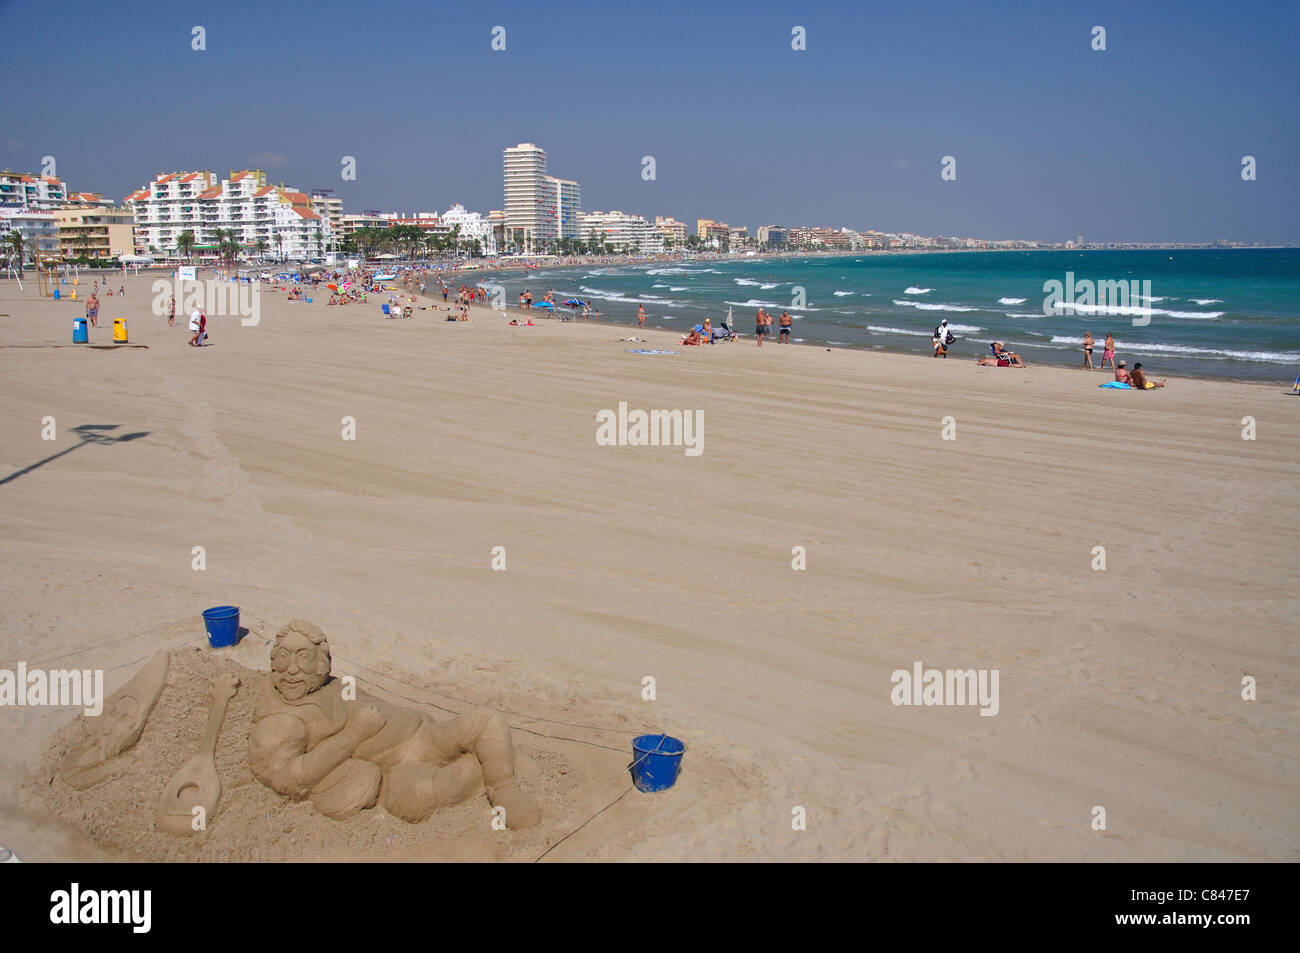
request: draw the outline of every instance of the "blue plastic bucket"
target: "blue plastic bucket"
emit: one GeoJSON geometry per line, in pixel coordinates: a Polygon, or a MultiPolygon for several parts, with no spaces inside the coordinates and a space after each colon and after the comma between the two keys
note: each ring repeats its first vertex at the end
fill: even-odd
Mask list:
{"type": "Polygon", "coordinates": [[[214,648],[234,646],[238,641],[239,621],[239,608],[235,606],[221,606],[207,609],[202,613],[210,645],[214,648]]]}
{"type": "Polygon", "coordinates": [[[685,747],[682,741],[663,734],[649,734],[636,737],[633,741],[633,762],[631,768],[635,787],[642,792],[656,792],[670,789],[677,780],[685,747]]]}
{"type": "Polygon", "coordinates": [[[83,318],[74,318],[73,339],[73,343],[88,343],[88,336],[87,319],[83,318]]]}

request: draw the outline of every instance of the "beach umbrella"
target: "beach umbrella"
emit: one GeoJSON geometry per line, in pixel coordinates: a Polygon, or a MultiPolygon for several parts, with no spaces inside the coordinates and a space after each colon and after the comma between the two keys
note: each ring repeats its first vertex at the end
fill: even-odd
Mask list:
{"type": "Polygon", "coordinates": [[[565,301],[564,304],[571,307],[584,307],[587,303],[575,298],[570,298],[565,301]]]}
{"type": "Polygon", "coordinates": [[[545,301],[535,303],[534,307],[541,308],[552,309],[555,307],[553,303],[545,301]]]}

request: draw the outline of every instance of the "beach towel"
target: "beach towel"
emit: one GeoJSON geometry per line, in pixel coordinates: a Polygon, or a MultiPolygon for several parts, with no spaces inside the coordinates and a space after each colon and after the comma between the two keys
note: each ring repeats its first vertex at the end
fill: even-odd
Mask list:
{"type": "Polygon", "coordinates": [[[676,354],[677,352],[669,350],[657,349],[627,349],[628,353],[659,355],[660,354],[676,354]]]}
{"type": "Polygon", "coordinates": [[[1125,382],[1115,381],[1111,381],[1098,386],[1101,388],[1116,389],[1132,389],[1131,385],[1125,382]]]}

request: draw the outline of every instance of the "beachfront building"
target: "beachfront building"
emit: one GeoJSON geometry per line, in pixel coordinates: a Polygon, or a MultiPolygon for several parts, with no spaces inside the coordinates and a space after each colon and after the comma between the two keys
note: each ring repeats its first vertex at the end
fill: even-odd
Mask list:
{"type": "Polygon", "coordinates": [[[702,246],[712,246],[716,248],[720,248],[729,241],[729,234],[730,226],[724,223],[702,218],[697,220],[696,234],[702,246]]]}
{"type": "Polygon", "coordinates": [[[478,240],[482,254],[494,257],[497,253],[497,242],[491,213],[486,218],[480,212],[468,212],[463,205],[456,203],[440,216],[440,230],[449,233],[455,228],[459,227],[458,238],[463,247],[471,247],[478,240]]]}
{"type": "Polygon", "coordinates": [[[685,247],[688,231],[686,223],[680,222],[671,217],[655,216],[655,227],[660,233],[665,248],[671,248],[680,249],[685,247]]]}
{"type": "Polygon", "coordinates": [[[134,216],[130,210],[92,205],[68,205],[54,211],[56,221],[60,254],[65,258],[109,259],[132,254],[134,250],[134,216]]]}
{"type": "Polygon", "coordinates": [[[732,248],[737,248],[749,244],[748,228],[744,226],[729,226],[728,231],[728,237],[729,243],[732,248]]]}
{"type": "Polygon", "coordinates": [[[16,231],[21,235],[23,245],[22,258],[24,262],[34,262],[39,259],[58,258],[59,252],[58,225],[53,211],[25,208],[15,202],[0,204],[0,236],[16,231]]]}
{"type": "Polygon", "coordinates": [[[339,240],[339,221],[344,214],[342,199],[334,195],[333,190],[329,189],[313,189],[309,193],[311,207],[321,218],[325,245],[326,249],[336,248],[339,240]]]}
{"type": "Polygon", "coordinates": [[[190,231],[194,239],[193,253],[199,257],[217,258],[218,231],[230,231],[243,249],[258,256],[272,254],[283,259],[302,259],[323,253],[325,234],[322,216],[313,210],[310,196],[284,186],[271,186],[261,170],[232,171],[228,179],[217,182],[215,174],[207,170],[184,173],[159,174],[153,182],[127,197],[125,203],[134,213],[137,249],[149,253],[176,252],[181,235],[190,231]]]}
{"type": "Polygon", "coordinates": [[[592,211],[586,214],[583,221],[583,239],[587,241],[597,240],[616,249],[628,248],[635,253],[652,254],[662,252],[664,247],[663,233],[655,226],[639,215],[630,215],[618,210],[607,212],[592,211]]]}
{"type": "Polygon", "coordinates": [[[784,226],[774,225],[764,225],[757,228],[757,240],[760,247],[781,247],[787,243],[788,231],[784,226]]]}
{"type": "Polygon", "coordinates": [[[521,143],[503,150],[505,213],[505,242],[516,250],[531,254],[552,250],[560,238],[580,238],[582,204],[580,187],[577,182],[547,175],[546,152],[533,143],[521,143]]]}
{"type": "Polygon", "coordinates": [[[0,173],[0,205],[40,211],[46,211],[60,207],[67,202],[67,188],[57,176],[17,173],[7,169],[0,173]]]}

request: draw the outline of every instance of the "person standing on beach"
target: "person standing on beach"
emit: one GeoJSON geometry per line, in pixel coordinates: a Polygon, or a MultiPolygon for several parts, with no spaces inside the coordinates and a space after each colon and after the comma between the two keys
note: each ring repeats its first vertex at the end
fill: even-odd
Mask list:
{"type": "Polygon", "coordinates": [[[584,320],[590,320],[591,310],[590,304],[584,304],[583,308],[583,312],[584,320]]]}
{"type": "Polygon", "coordinates": [[[92,293],[86,304],[86,316],[92,328],[97,328],[97,319],[100,303],[96,291],[92,290],[92,293]]]}
{"type": "Polygon", "coordinates": [[[193,333],[189,342],[190,346],[197,346],[202,326],[202,316],[197,307],[192,313],[189,320],[189,330],[193,333]]]}
{"type": "Polygon", "coordinates": [[[784,309],[780,319],[780,323],[778,343],[788,343],[789,337],[792,327],[792,318],[784,309]]]}
{"type": "Polygon", "coordinates": [[[176,304],[175,297],[173,294],[170,298],[169,307],[168,325],[170,327],[174,326],[175,312],[176,304]]]}
{"type": "Polygon", "coordinates": [[[1085,331],[1085,335],[1083,344],[1084,360],[1084,369],[1095,369],[1092,360],[1092,356],[1094,345],[1094,341],[1090,331],[1085,331]]]}
{"type": "Polygon", "coordinates": [[[1116,369],[1115,360],[1115,344],[1112,332],[1108,331],[1104,343],[1103,361],[1101,367],[1104,370],[1106,366],[1106,361],[1110,361],[1112,370],[1116,369]]]}
{"type": "Polygon", "coordinates": [[[756,317],[756,330],[757,346],[761,347],[766,330],[766,323],[764,310],[760,307],[757,312],[756,317]]]}
{"type": "Polygon", "coordinates": [[[643,329],[645,324],[646,314],[643,303],[638,308],[638,324],[639,328],[643,329]]]}

